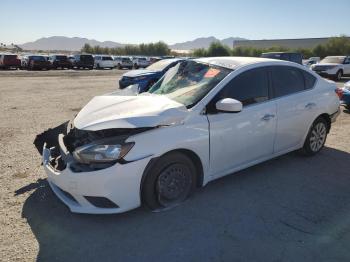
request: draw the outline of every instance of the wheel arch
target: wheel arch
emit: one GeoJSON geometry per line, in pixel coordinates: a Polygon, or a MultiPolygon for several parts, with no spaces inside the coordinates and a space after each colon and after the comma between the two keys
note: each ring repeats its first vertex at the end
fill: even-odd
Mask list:
{"type": "Polygon", "coordinates": [[[195,166],[197,172],[196,175],[197,175],[196,180],[196,188],[201,187],[203,186],[204,176],[204,172],[202,163],[199,156],[194,152],[191,150],[183,148],[178,148],[180,149],[175,149],[167,152],[159,156],[152,158],[147,165],[142,175],[140,186],[140,197],[142,202],[142,198],[143,186],[144,182],[148,173],[157,162],[161,158],[166,155],[169,154],[176,152],[181,153],[189,157],[195,166]]]}
{"type": "Polygon", "coordinates": [[[322,118],[326,121],[327,125],[327,132],[328,134],[331,128],[331,118],[329,114],[327,113],[322,113],[324,114],[320,114],[318,117],[317,116],[313,122],[314,123],[317,119],[322,118]]]}

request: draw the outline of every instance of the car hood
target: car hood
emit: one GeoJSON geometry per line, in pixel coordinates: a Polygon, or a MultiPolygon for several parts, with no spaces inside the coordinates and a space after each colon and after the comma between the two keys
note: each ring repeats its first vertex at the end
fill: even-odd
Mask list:
{"type": "Polygon", "coordinates": [[[80,111],[74,120],[74,126],[79,129],[95,131],[112,128],[127,128],[150,127],[155,127],[165,125],[180,124],[188,114],[187,108],[182,104],[170,99],[165,96],[155,95],[123,96],[119,96],[112,94],[108,95],[96,96],[80,111]]]}
{"type": "Polygon", "coordinates": [[[317,66],[338,66],[342,64],[337,63],[318,63],[314,65],[317,66]]]}
{"type": "Polygon", "coordinates": [[[124,74],[123,75],[123,76],[130,77],[135,77],[145,75],[149,75],[159,73],[159,71],[155,71],[144,69],[141,69],[137,70],[133,70],[128,72],[124,74]]]}

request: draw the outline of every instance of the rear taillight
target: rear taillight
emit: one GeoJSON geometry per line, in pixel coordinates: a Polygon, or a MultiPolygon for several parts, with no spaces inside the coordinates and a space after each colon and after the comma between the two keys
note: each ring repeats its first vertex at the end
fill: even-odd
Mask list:
{"type": "Polygon", "coordinates": [[[343,96],[343,92],[344,93],[342,89],[340,88],[336,88],[335,91],[339,98],[340,100],[343,96]]]}

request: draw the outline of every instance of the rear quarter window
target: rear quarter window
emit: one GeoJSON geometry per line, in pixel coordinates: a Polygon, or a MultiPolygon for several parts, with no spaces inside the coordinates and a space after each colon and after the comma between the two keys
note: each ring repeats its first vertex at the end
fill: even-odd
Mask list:
{"type": "Polygon", "coordinates": [[[309,73],[305,71],[302,71],[304,78],[305,84],[304,88],[305,90],[312,89],[314,86],[316,81],[316,77],[309,73]]]}

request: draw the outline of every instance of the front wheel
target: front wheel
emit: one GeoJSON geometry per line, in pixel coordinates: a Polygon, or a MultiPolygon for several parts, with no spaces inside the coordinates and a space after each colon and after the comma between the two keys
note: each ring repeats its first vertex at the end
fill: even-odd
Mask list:
{"type": "Polygon", "coordinates": [[[336,74],[335,79],[336,81],[340,81],[342,79],[343,73],[340,69],[336,74]]]}
{"type": "Polygon", "coordinates": [[[196,169],[191,159],[182,153],[174,152],[165,155],[157,160],[157,162],[147,171],[145,179],[142,186],[142,200],[151,210],[162,210],[171,208],[178,205],[189,197],[189,196],[194,189],[196,184],[196,169]]]}
{"type": "Polygon", "coordinates": [[[328,126],[327,123],[324,118],[320,117],[313,122],[313,124],[310,129],[303,146],[302,151],[305,155],[311,156],[317,154],[323,147],[325,143],[327,135],[328,130],[328,126]]]}

